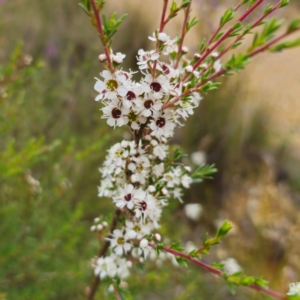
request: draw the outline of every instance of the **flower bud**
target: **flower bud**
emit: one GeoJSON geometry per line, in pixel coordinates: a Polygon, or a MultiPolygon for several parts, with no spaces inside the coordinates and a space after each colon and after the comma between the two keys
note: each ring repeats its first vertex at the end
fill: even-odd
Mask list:
{"type": "Polygon", "coordinates": [[[157,233],[154,234],[156,235],[154,235],[156,240],[160,242],[161,240],[161,235],[157,233]]]}
{"type": "Polygon", "coordinates": [[[107,60],[107,58],[105,54],[101,54],[98,56],[98,60],[101,62],[103,62],[107,60]]]}
{"type": "Polygon", "coordinates": [[[143,248],[147,247],[148,245],[148,240],[144,239],[143,238],[140,242],[140,247],[143,248]]]}
{"type": "Polygon", "coordinates": [[[99,231],[103,230],[103,225],[99,224],[97,226],[97,230],[99,231]]]}
{"type": "Polygon", "coordinates": [[[152,185],[151,184],[148,188],[148,191],[151,193],[155,192],[156,190],[154,186],[152,185]]]}
{"type": "Polygon", "coordinates": [[[182,52],[184,53],[188,53],[189,50],[188,47],[184,46],[182,48],[182,52]]]}
{"type": "Polygon", "coordinates": [[[190,65],[189,65],[185,67],[185,71],[189,73],[193,72],[193,67],[190,65]]]}

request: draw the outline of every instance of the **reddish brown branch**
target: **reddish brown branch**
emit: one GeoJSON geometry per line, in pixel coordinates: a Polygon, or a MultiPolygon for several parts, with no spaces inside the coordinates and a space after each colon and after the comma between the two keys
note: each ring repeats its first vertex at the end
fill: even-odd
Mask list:
{"type": "MultiPolygon", "coordinates": [[[[87,294],[87,300],[93,300],[97,290],[99,283],[100,285],[100,280],[99,276],[93,276],[93,281],[91,286],[87,294]]],[[[113,218],[110,228],[110,233],[112,233],[116,227],[118,222],[118,219],[121,213],[121,210],[117,209],[113,218]]],[[[109,241],[105,241],[104,245],[101,247],[98,253],[98,258],[104,256],[106,253],[109,247],[110,243],[109,241]]]]}
{"type": "Polygon", "coordinates": [[[113,69],[110,53],[109,48],[105,43],[105,35],[102,26],[102,24],[100,16],[100,12],[95,2],[95,0],[90,0],[94,13],[95,19],[96,19],[96,23],[95,24],[99,34],[100,34],[102,41],[103,46],[107,61],[108,67],[108,68],[112,74],[114,71],[114,67],[113,69]]]}
{"type": "MultiPolygon", "coordinates": [[[[198,259],[191,257],[187,254],[180,252],[165,246],[164,248],[163,246],[163,250],[174,255],[174,256],[178,256],[184,258],[189,261],[210,272],[221,277],[224,273],[221,271],[209,265],[204,263],[198,259]]],[[[252,284],[248,286],[250,287],[250,288],[260,292],[262,292],[278,299],[287,299],[285,295],[276,291],[271,290],[267,288],[262,287],[256,284],[252,284]]],[[[157,244],[151,243],[148,245],[155,249],[157,244]]]]}
{"type": "Polygon", "coordinates": [[[190,3],[186,9],[185,12],[185,16],[182,28],[181,39],[177,54],[177,58],[175,66],[175,70],[178,66],[178,65],[181,55],[183,44],[186,33],[186,26],[188,21],[190,9],[191,7],[191,3],[193,2],[190,2],[190,3]]]}

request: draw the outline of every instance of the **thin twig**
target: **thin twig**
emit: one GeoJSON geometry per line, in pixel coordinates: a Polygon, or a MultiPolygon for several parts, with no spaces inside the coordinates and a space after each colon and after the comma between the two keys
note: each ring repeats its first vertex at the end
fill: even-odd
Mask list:
{"type": "MultiPolygon", "coordinates": [[[[209,265],[204,263],[198,259],[192,257],[187,254],[177,251],[166,246],[162,248],[164,249],[163,250],[176,256],[178,256],[186,259],[202,268],[206,269],[208,271],[221,277],[224,273],[221,271],[209,265]]],[[[285,295],[276,291],[274,291],[270,289],[262,287],[256,284],[253,284],[249,285],[250,288],[260,292],[262,292],[269,295],[279,299],[287,299],[285,295]]],[[[157,245],[153,243],[149,243],[149,246],[155,249],[157,245]]]]}
{"type": "MultiPolygon", "coordinates": [[[[203,85],[212,80],[216,78],[225,74],[228,70],[225,69],[221,69],[221,70],[213,74],[203,81],[194,86],[193,88],[189,89],[182,94],[174,98],[163,106],[163,109],[166,109],[172,107],[183,97],[187,96],[200,89],[203,85]]],[[[249,54],[249,57],[253,57],[260,53],[265,51],[278,42],[282,39],[295,32],[299,30],[298,28],[297,30],[289,31],[284,33],[276,38],[275,38],[265,45],[257,49],[249,54]]]]}
{"type": "MultiPolygon", "coordinates": [[[[165,18],[168,4],[168,0],[164,0],[164,3],[161,18],[159,29],[159,33],[162,32],[163,32],[165,24],[165,18]]],[[[153,65],[152,72],[152,77],[155,78],[155,73],[157,64],[157,60],[155,60],[153,65]]],[[[158,51],[158,39],[156,42],[156,51],[158,51]]]]}
{"type": "Polygon", "coordinates": [[[111,59],[110,54],[109,48],[105,43],[105,35],[103,31],[101,19],[100,14],[100,12],[96,5],[95,0],[90,0],[90,2],[92,6],[96,20],[96,27],[102,39],[102,42],[108,65],[108,68],[112,74],[114,72],[114,68],[113,68],[111,59]]]}
{"type": "MultiPolygon", "coordinates": [[[[100,279],[99,276],[93,276],[93,281],[91,286],[87,294],[87,299],[89,300],[93,300],[99,284],[100,283],[100,279]]],[[[116,227],[118,222],[118,219],[121,213],[122,212],[118,209],[117,209],[113,218],[110,228],[110,233],[112,233],[116,227]]],[[[104,245],[101,247],[98,253],[98,258],[104,256],[106,253],[109,247],[110,243],[109,241],[105,241],[104,245]]]]}
{"type": "MultiPolygon", "coordinates": [[[[212,47],[208,48],[207,49],[206,53],[194,64],[193,68],[194,70],[205,60],[207,56],[211,53],[230,35],[234,28],[232,25],[226,32],[212,47]]],[[[262,4],[264,0],[259,0],[244,13],[238,20],[238,22],[242,22],[250,14],[261,4],[262,4]]],[[[184,82],[186,79],[188,78],[184,78],[184,82]]]]}
{"type": "Polygon", "coordinates": [[[186,25],[188,21],[190,9],[191,8],[192,0],[186,9],[185,12],[185,16],[182,28],[181,39],[177,54],[177,58],[176,63],[174,68],[176,69],[178,66],[180,60],[182,49],[183,44],[186,33],[186,25]]]}

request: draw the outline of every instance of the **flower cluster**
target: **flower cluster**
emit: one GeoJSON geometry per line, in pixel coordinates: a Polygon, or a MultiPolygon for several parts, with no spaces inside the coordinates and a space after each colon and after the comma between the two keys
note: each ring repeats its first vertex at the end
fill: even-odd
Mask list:
{"type": "Polygon", "coordinates": [[[287,295],[292,296],[300,296],[300,282],[295,282],[297,283],[291,283],[289,286],[289,293],[288,291],[287,295]]]}
{"type": "MultiPolygon", "coordinates": [[[[203,94],[218,88],[220,83],[213,81],[219,77],[241,71],[249,63],[251,58],[266,50],[279,51],[299,45],[299,40],[277,44],[281,39],[300,29],[300,20],[293,20],[288,26],[285,33],[275,36],[275,32],[281,27],[282,22],[276,19],[265,19],[272,13],[288,4],[289,0],[281,0],[274,6],[270,5],[256,21],[244,23],[245,19],[265,1],[256,1],[242,0],[234,7],[229,7],[221,18],[218,27],[210,39],[202,41],[194,55],[188,55],[189,50],[184,45],[184,39],[189,30],[198,22],[197,18],[190,18],[192,0],[182,0],[181,5],[174,1],[168,6],[168,1],[164,1],[159,27],[149,39],[156,44],[151,51],[139,50],[136,57],[141,79],[136,81],[135,72],[123,70],[122,65],[125,55],[119,52],[114,53],[111,47],[113,36],[124,19],[125,15],[117,19],[115,13],[109,18],[101,14],[104,4],[102,0],[81,0],[81,6],[91,19],[99,34],[104,50],[98,57],[105,69],[96,80],[94,88],[98,93],[95,100],[101,103],[102,118],[113,128],[127,126],[132,134],[132,140],[125,140],[111,147],[100,170],[102,177],[98,191],[99,197],[110,197],[116,209],[107,234],[108,224],[99,217],[90,229],[100,235],[105,231],[106,237],[98,258],[93,263],[95,275],[101,279],[106,278],[110,286],[109,290],[116,292],[116,297],[120,299],[116,286],[126,285],[123,280],[129,275],[129,270],[135,260],[141,263],[146,259],[155,259],[158,264],[167,257],[166,252],[179,264],[184,264],[186,259],[198,264],[197,258],[202,254],[207,254],[210,247],[220,242],[232,227],[230,223],[225,221],[213,239],[207,239],[205,235],[202,248],[194,249],[186,255],[182,254],[182,248],[179,243],[172,243],[170,247],[166,246],[158,233],[163,208],[174,198],[182,202],[183,190],[195,182],[210,178],[217,171],[213,166],[205,165],[205,153],[194,152],[190,160],[199,167],[192,173],[190,168],[182,163],[182,155],[179,150],[172,151],[166,144],[173,137],[175,128],[182,125],[200,103],[203,94]],[[180,12],[185,12],[181,35],[172,39],[164,31],[166,24],[180,12]],[[244,53],[233,54],[223,65],[220,60],[226,54],[241,45],[246,35],[253,34],[254,29],[255,33],[252,44],[244,53]],[[260,26],[264,27],[260,33],[255,29],[260,26]]],[[[266,282],[259,278],[240,276],[235,271],[241,269],[233,259],[224,262],[230,276],[220,270],[220,264],[213,267],[201,262],[201,266],[223,277],[227,282],[230,289],[232,284],[249,286],[258,290],[266,286],[266,282]]],[[[201,214],[202,208],[197,202],[185,205],[186,216],[196,222],[201,214]]],[[[299,284],[291,284],[289,295],[299,294],[299,284]]],[[[95,293],[99,280],[95,280],[89,292],[89,300],[95,293]]],[[[264,289],[265,293],[272,295],[271,291],[264,289]]]]}
{"type": "MultiPolygon", "coordinates": [[[[112,198],[115,205],[126,214],[127,218],[123,223],[121,228],[114,230],[107,239],[110,243],[112,256],[100,257],[95,264],[95,275],[102,277],[117,277],[124,278],[128,273],[128,267],[120,268],[121,258],[128,254],[138,259],[142,258],[153,257],[154,250],[148,245],[148,241],[145,237],[158,229],[162,210],[171,199],[177,199],[182,202],[183,189],[189,187],[193,180],[188,167],[178,163],[178,155],[170,152],[167,142],[173,136],[175,127],[193,113],[193,109],[198,106],[202,96],[192,89],[209,68],[220,68],[215,59],[211,60],[211,64],[202,65],[194,70],[192,66],[194,60],[189,60],[183,55],[178,64],[176,54],[178,50],[177,39],[172,39],[163,32],[154,34],[150,39],[156,42],[156,49],[147,52],[142,49],[138,50],[137,63],[142,74],[142,78],[138,83],[133,80],[134,72],[126,72],[120,68],[112,73],[106,70],[101,73],[102,79],[96,79],[95,90],[99,93],[95,100],[102,103],[103,118],[107,119],[107,125],[114,127],[128,125],[135,139],[131,141],[124,140],[109,148],[103,167],[99,169],[102,175],[102,179],[98,191],[98,195],[112,198]],[[161,55],[169,55],[170,64],[160,60],[161,55]],[[188,97],[182,94],[187,90],[191,91],[188,97]],[[169,105],[175,98],[179,100],[173,105],[169,105]]],[[[112,54],[112,59],[115,64],[120,64],[125,56],[118,52],[117,56],[112,54]]],[[[100,61],[105,61],[107,57],[102,55],[100,61]]],[[[129,263],[124,260],[124,264],[129,263]]]]}
{"type": "MultiPolygon", "coordinates": [[[[121,126],[128,124],[135,135],[142,128],[152,137],[159,141],[164,141],[172,136],[176,125],[193,113],[193,109],[198,106],[202,98],[197,91],[197,85],[208,72],[220,70],[222,66],[218,60],[216,60],[217,54],[215,53],[208,57],[207,62],[194,69],[193,65],[195,59],[188,60],[184,55],[179,62],[181,62],[177,67],[177,55],[178,47],[176,43],[176,39],[171,40],[165,33],[154,34],[150,39],[156,41],[160,50],[152,50],[147,52],[142,49],[138,50],[137,63],[143,76],[139,83],[133,80],[133,72],[127,72],[120,69],[112,73],[105,69],[101,74],[101,79],[96,78],[95,90],[99,93],[95,101],[102,101],[104,107],[102,108],[103,118],[107,119],[107,124],[112,127],[121,126]],[[167,63],[159,59],[162,54],[168,55],[171,63],[167,63]],[[175,98],[178,99],[172,108],[165,109],[175,98]],[[190,91],[188,96],[183,95],[185,91],[190,91]]],[[[194,56],[199,60],[199,55],[194,56]]],[[[118,59],[118,64],[123,60],[118,59]]]]}

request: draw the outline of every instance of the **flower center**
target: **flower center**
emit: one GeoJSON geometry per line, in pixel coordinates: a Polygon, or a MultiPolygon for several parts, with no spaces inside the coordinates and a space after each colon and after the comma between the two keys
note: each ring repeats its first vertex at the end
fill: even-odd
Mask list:
{"type": "Polygon", "coordinates": [[[130,194],[125,195],[124,198],[127,202],[131,200],[132,198],[132,194],[128,193],[130,194]]]}
{"type": "Polygon", "coordinates": [[[153,105],[154,104],[152,100],[147,100],[144,102],[144,106],[146,109],[150,109],[153,105]]]}
{"type": "Polygon", "coordinates": [[[128,119],[133,122],[135,122],[138,118],[139,117],[132,112],[131,111],[128,115],[128,119]]]}
{"type": "Polygon", "coordinates": [[[137,225],[135,226],[134,226],[133,230],[136,232],[140,232],[141,230],[141,228],[137,225]]]}
{"type": "Polygon", "coordinates": [[[122,157],[123,153],[123,150],[122,149],[118,149],[115,153],[116,157],[122,157]]]}
{"type": "Polygon", "coordinates": [[[116,119],[120,118],[122,113],[121,110],[117,109],[119,108],[114,108],[112,111],[112,116],[115,120],[116,119]]]}
{"type": "Polygon", "coordinates": [[[140,164],[136,166],[136,170],[139,172],[142,172],[143,170],[143,166],[140,164]]]}
{"type": "Polygon", "coordinates": [[[143,200],[140,204],[140,210],[141,210],[145,211],[147,208],[147,203],[144,201],[143,200]]]}
{"type": "Polygon", "coordinates": [[[160,88],[162,88],[160,83],[158,82],[152,82],[150,85],[150,87],[153,91],[158,92],[162,89],[160,88]]]}
{"type": "Polygon", "coordinates": [[[107,81],[106,84],[107,88],[111,91],[115,91],[118,87],[118,84],[116,80],[112,79],[111,79],[107,81]]]}
{"type": "Polygon", "coordinates": [[[125,239],[123,237],[119,237],[117,240],[117,244],[120,245],[124,245],[125,243],[125,239]]]}
{"type": "Polygon", "coordinates": [[[170,74],[170,70],[166,65],[162,65],[162,69],[163,71],[166,75],[170,74]]]}
{"type": "Polygon", "coordinates": [[[165,126],[166,122],[165,118],[161,117],[157,119],[156,124],[157,126],[161,128],[165,126]]]}
{"type": "Polygon", "coordinates": [[[136,99],[136,96],[134,92],[130,91],[128,91],[126,97],[126,99],[131,101],[132,100],[136,99]]]}
{"type": "Polygon", "coordinates": [[[165,175],[165,179],[168,181],[174,180],[173,179],[173,178],[170,174],[166,174],[168,175],[165,175]]]}

